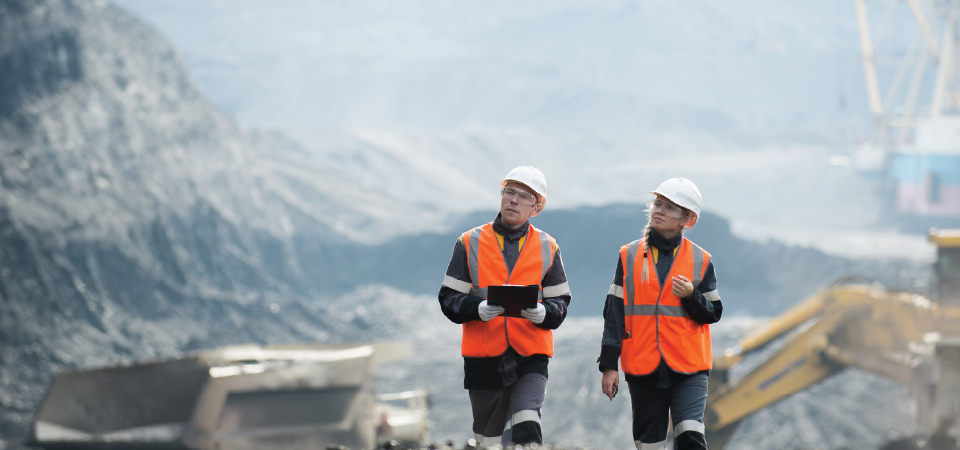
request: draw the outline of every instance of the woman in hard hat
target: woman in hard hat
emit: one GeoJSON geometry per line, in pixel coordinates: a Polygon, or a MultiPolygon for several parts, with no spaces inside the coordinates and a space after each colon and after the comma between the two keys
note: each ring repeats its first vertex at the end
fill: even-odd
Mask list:
{"type": "Polygon", "coordinates": [[[543,174],[532,166],[521,166],[510,171],[500,184],[500,213],[493,221],[463,233],[457,241],[439,293],[440,309],[453,323],[463,324],[461,352],[464,359],[464,388],[468,389],[473,415],[473,429],[479,446],[543,443],[539,414],[545,398],[548,362],[553,353],[553,329],[558,328],[565,318],[571,297],[558,246],[553,238],[530,224],[528,220],[542,212],[546,202],[547,186],[543,174]],[[504,307],[487,304],[489,286],[508,285],[538,285],[542,300],[534,307],[521,310],[520,317],[504,317],[504,307]]]}
{"type": "Polygon", "coordinates": [[[707,380],[712,364],[710,325],[720,319],[722,308],[711,255],[683,236],[683,230],[695,226],[701,212],[702,197],[698,188],[689,179],[671,178],[650,193],[656,197],[647,205],[649,220],[640,239],[621,247],[614,280],[608,293],[603,313],[605,322],[599,366],[602,373],[601,390],[612,400],[617,393],[619,381],[618,358],[630,391],[633,415],[633,436],[638,449],[659,449],[665,447],[671,415],[674,426],[676,450],[706,449],[703,420],[707,394],[707,380]]]}

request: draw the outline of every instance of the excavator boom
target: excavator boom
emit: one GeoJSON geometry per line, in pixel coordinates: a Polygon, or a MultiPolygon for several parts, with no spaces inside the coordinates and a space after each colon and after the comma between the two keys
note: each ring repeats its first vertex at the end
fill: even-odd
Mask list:
{"type": "Polygon", "coordinates": [[[909,384],[920,373],[932,373],[929,367],[923,365],[933,352],[928,338],[939,335],[960,336],[960,315],[955,308],[943,308],[919,295],[891,292],[876,287],[861,285],[846,285],[826,289],[815,294],[740,341],[737,345],[715,358],[713,379],[721,382],[709,392],[704,421],[711,447],[721,448],[733,434],[741,421],[755,412],[840,372],[848,367],[856,367],[909,384]],[[775,354],[747,374],[735,380],[730,380],[730,370],[747,355],[765,347],[791,332],[775,354]]]}

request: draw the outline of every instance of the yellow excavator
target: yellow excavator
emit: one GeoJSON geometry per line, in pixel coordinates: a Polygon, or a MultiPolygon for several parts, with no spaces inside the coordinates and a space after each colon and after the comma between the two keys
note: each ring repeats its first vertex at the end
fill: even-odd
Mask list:
{"type": "Polygon", "coordinates": [[[960,432],[960,230],[930,230],[929,239],[938,249],[933,272],[936,279],[931,298],[911,293],[889,291],[875,285],[837,283],[816,293],[739,341],[737,345],[715,357],[704,422],[711,448],[723,448],[743,420],[757,411],[811,386],[849,367],[857,367],[910,385],[917,405],[917,428],[919,435],[942,436],[960,432]],[[730,380],[730,370],[747,356],[791,332],[779,350],[748,374],[735,380],[730,380]]]}

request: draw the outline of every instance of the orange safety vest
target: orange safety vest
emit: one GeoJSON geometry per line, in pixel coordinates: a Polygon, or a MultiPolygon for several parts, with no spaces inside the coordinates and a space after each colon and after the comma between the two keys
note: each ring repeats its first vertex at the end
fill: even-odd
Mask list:
{"type": "Polygon", "coordinates": [[[646,252],[643,238],[621,247],[620,256],[624,271],[624,321],[629,334],[622,342],[621,360],[624,373],[635,375],[648,375],[656,369],[662,357],[672,370],[683,373],[693,373],[712,368],[712,345],[709,325],[699,323],[691,319],[683,308],[679,297],[672,293],[673,283],[672,278],[682,275],[691,280],[695,290],[701,281],[710,259],[710,254],[688,239],[683,238],[663,287],[660,286],[653,257],[646,252]],[[649,279],[644,283],[641,278],[643,264],[648,264],[649,279]]]}
{"type": "MultiPolygon", "coordinates": [[[[491,222],[463,233],[461,240],[466,250],[472,284],[471,295],[487,298],[487,287],[491,285],[540,285],[542,299],[542,280],[552,264],[557,244],[552,237],[531,225],[521,247],[518,259],[512,271],[508,271],[496,234],[491,222]]],[[[553,355],[553,336],[551,330],[538,327],[526,318],[497,317],[487,322],[477,320],[463,323],[461,354],[467,357],[489,357],[502,355],[509,345],[522,355],[527,356],[537,354],[553,355]]]]}

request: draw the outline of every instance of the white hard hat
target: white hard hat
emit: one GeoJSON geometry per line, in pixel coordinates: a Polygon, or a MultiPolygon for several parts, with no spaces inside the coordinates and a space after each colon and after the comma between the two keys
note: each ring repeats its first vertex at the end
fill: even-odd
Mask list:
{"type": "Polygon", "coordinates": [[[698,219],[702,209],[702,196],[699,190],[695,184],[689,180],[684,178],[672,178],[665,181],[653,191],[650,193],[656,195],[662,195],[674,203],[693,212],[694,217],[686,223],[685,228],[691,228],[694,226],[698,219]]]}
{"type": "Polygon", "coordinates": [[[541,171],[531,166],[520,166],[511,170],[504,178],[501,183],[501,190],[508,182],[516,182],[525,185],[536,193],[539,197],[538,206],[538,210],[542,211],[545,207],[547,196],[547,185],[546,180],[541,171]]]}

